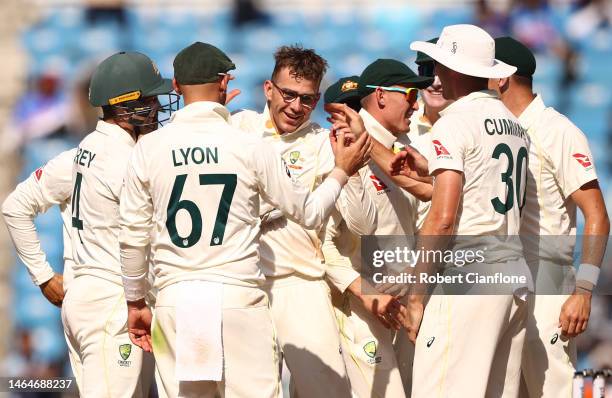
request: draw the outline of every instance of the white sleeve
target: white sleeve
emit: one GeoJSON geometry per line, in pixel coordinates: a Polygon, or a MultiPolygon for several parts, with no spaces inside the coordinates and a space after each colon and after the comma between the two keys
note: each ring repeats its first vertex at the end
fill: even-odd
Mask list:
{"type": "Polygon", "coordinates": [[[342,221],[340,214],[336,211],[329,218],[325,230],[325,237],[321,248],[324,256],[326,268],[326,277],[330,283],[340,291],[340,293],[344,293],[348,286],[360,276],[358,272],[354,270],[348,257],[341,255],[333,239],[340,235],[339,225],[342,221]]]}
{"type": "Polygon", "coordinates": [[[338,175],[335,169],[316,190],[311,193],[308,187],[303,186],[297,182],[292,181],[288,167],[275,151],[270,151],[261,141],[252,154],[254,158],[254,169],[262,198],[280,210],[290,219],[308,229],[316,229],[323,225],[335,203],[346,180],[345,177],[342,185],[332,174],[338,175]]]}
{"type": "Polygon", "coordinates": [[[554,140],[553,145],[557,147],[548,151],[554,166],[555,176],[565,198],[567,198],[582,186],[589,182],[597,179],[594,161],[586,137],[577,127],[567,120],[567,127],[563,132],[558,140],[554,140]]]}
{"type": "Polygon", "coordinates": [[[32,280],[37,286],[53,278],[54,272],[47,260],[41,246],[34,222],[34,218],[39,214],[44,212],[54,205],[58,205],[70,201],[72,186],[72,163],[76,149],[62,153],[37,170],[27,179],[18,185],[14,191],[9,195],[2,206],[2,210],[8,230],[19,257],[25,265],[32,280]]]}
{"type": "Polygon", "coordinates": [[[142,292],[146,292],[148,265],[146,253],[150,243],[150,233],[152,226],[153,207],[148,185],[148,181],[144,174],[145,166],[142,145],[137,144],[128,163],[123,189],[121,190],[120,209],[120,226],[119,241],[121,250],[121,264],[126,300],[133,301],[143,297],[136,297],[142,292]]]}
{"type": "Polygon", "coordinates": [[[469,146],[467,142],[471,139],[467,135],[468,129],[463,129],[465,134],[456,133],[463,130],[456,125],[462,123],[461,120],[456,120],[456,118],[442,118],[435,123],[431,132],[431,140],[433,151],[429,159],[429,173],[432,174],[437,170],[442,169],[454,170],[464,172],[464,158],[469,146]]]}
{"type": "Polygon", "coordinates": [[[347,184],[344,186],[336,205],[349,230],[357,235],[368,235],[373,234],[377,226],[377,213],[376,208],[370,196],[364,189],[360,175],[358,174],[350,177],[347,184]]]}

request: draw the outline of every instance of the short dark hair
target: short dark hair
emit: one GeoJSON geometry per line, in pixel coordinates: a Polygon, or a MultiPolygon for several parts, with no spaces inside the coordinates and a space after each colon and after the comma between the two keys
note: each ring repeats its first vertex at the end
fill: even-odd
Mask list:
{"type": "Polygon", "coordinates": [[[522,76],[515,74],[510,77],[514,80],[514,81],[523,86],[530,88],[532,88],[533,84],[533,77],[531,76],[522,76]]]}
{"type": "Polygon", "coordinates": [[[328,64],[326,60],[319,55],[312,49],[305,49],[299,44],[288,46],[282,46],[274,53],[275,65],[272,75],[273,80],[284,67],[288,68],[292,76],[298,78],[302,78],[320,83],[327,70],[328,64]]]}

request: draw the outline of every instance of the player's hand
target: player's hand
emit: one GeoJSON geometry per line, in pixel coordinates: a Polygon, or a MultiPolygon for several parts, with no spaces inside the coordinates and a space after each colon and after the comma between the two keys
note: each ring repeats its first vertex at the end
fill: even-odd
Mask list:
{"type": "Polygon", "coordinates": [[[133,343],[141,348],[146,352],[153,352],[151,334],[152,312],[146,304],[144,299],[134,302],[127,302],[128,312],[128,331],[130,339],[133,343]]]}
{"type": "Polygon", "coordinates": [[[387,170],[391,175],[402,175],[413,178],[415,173],[419,176],[424,177],[429,175],[428,164],[428,160],[415,149],[408,145],[405,148],[394,156],[387,170]]]}
{"type": "Polygon", "coordinates": [[[349,127],[351,131],[357,138],[367,131],[361,117],[356,111],[346,105],[346,104],[331,103],[324,106],[325,111],[331,115],[327,120],[333,124],[337,122],[345,122],[349,127]]]}
{"type": "Polygon", "coordinates": [[[55,274],[52,278],[39,286],[44,296],[49,302],[58,307],[61,307],[63,300],[64,296],[63,281],[63,276],[60,274],[55,274]]]}
{"type": "Polygon", "coordinates": [[[335,156],[335,166],[343,170],[348,176],[353,175],[367,163],[373,146],[372,138],[367,134],[363,134],[353,143],[349,143],[345,136],[345,129],[335,129],[336,134],[334,135],[330,134],[331,145],[335,156]]]}
{"type": "Polygon", "coordinates": [[[400,330],[403,325],[405,316],[405,309],[396,297],[386,294],[379,294],[375,295],[367,294],[360,295],[360,300],[365,309],[371,313],[388,329],[400,330]]]}
{"type": "Polygon", "coordinates": [[[226,95],[225,105],[227,105],[236,97],[241,94],[241,90],[237,89],[234,89],[229,92],[226,95]]]}
{"type": "Polygon", "coordinates": [[[424,307],[422,297],[418,296],[410,295],[406,304],[406,316],[404,320],[403,325],[405,328],[408,335],[409,340],[414,344],[416,341],[422,320],[424,312],[424,307]]]}
{"type": "Polygon", "coordinates": [[[591,294],[586,292],[575,292],[566,300],[562,307],[559,319],[559,326],[561,329],[562,335],[566,337],[575,337],[579,334],[585,331],[587,327],[591,309],[591,294]]]}

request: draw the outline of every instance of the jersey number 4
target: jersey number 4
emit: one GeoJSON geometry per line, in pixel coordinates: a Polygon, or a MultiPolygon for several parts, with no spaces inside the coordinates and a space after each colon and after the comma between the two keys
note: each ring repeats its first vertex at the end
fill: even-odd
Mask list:
{"type": "Polygon", "coordinates": [[[504,214],[513,208],[514,204],[515,192],[516,190],[516,200],[518,203],[520,215],[525,204],[526,196],[526,191],[524,186],[520,186],[525,176],[526,177],[528,154],[526,147],[521,147],[518,152],[516,159],[516,174],[514,174],[514,157],[511,149],[506,143],[501,143],[495,147],[492,157],[499,160],[502,154],[506,156],[508,160],[507,170],[501,174],[501,181],[506,184],[506,196],[503,203],[498,197],[490,200],[497,213],[504,214]],[[516,183],[514,187],[513,180],[513,174],[515,175],[516,183]]]}
{"type": "Polygon", "coordinates": [[[83,230],[83,221],[79,217],[79,210],[80,194],[82,182],[82,174],[77,171],[71,202],[72,200],[72,208],[71,206],[72,214],[72,227],[77,229],[77,233],[79,237],[79,240],[83,243],[80,235],[80,231],[83,230]]]}
{"type": "MultiPolygon", "coordinates": [[[[193,201],[186,199],[180,200],[188,174],[181,174],[176,177],[171,194],[167,209],[167,218],[166,225],[172,242],[177,246],[183,248],[188,248],[194,245],[200,240],[202,232],[202,216],[199,208],[193,201]],[[179,235],[176,224],[176,215],[180,209],[187,210],[191,219],[192,227],[189,235],[185,237],[179,235]]],[[[229,212],[237,182],[237,178],[236,174],[199,174],[199,181],[200,185],[224,185],[218,209],[210,243],[211,246],[222,245],[229,212]]]]}

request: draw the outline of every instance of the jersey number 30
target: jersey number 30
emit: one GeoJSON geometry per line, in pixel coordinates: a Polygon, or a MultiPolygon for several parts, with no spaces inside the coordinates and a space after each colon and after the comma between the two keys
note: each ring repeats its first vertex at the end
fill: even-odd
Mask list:
{"type": "Polygon", "coordinates": [[[516,192],[516,200],[518,203],[520,213],[525,205],[526,195],[525,187],[521,187],[521,183],[523,179],[523,175],[526,174],[528,155],[527,149],[524,146],[519,149],[516,159],[516,174],[514,174],[514,157],[511,149],[506,143],[501,143],[495,147],[492,157],[498,160],[502,154],[506,156],[508,160],[507,170],[501,174],[501,181],[506,184],[506,197],[503,203],[498,197],[490,200],[497,213],[504,214],[513,208],[514,204],[515,190],[516,192]],[[513,180],[513,174],[515,175],[516,183],[514,187],[513,180]],[[522,199],[521,197],[522,190],[522,199]]]}
{"type": "MultiPolygon", "coordinates": [[[[193,201],[186,199],[180,200],[188,174],[181,174],[176,177],[171,194],[167,209],[167,217],[166,226],[168,230],[171,241],[177,246],[183,248],[188,248],[193,246],[200,240],[202,232],[202,216],[199,208],[193,201]],[[182,209],[187,210],[191,219],[192,227],[189,235],[185,237],[179,235],[176,224],[176,218],[177,212],[182,209]]],[[[237,178],[236,174],[199,174],[199,181],[200,185],[224,185],[218,209],[210,243],[211,246],[222,245],[229,212],[237,182],[237,178]]]]}

